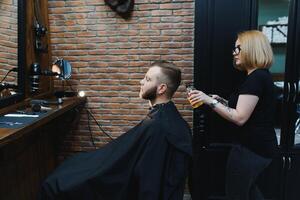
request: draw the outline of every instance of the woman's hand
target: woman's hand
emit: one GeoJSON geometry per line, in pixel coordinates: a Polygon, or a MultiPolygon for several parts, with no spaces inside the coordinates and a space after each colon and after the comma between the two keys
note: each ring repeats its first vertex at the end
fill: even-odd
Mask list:
{"type": "Polygon", "coordinates": [[[213,100],[214,99],[203,92],[198,90],[192,90],[192,91],[188,93],[188,99],[193,107],[195,105],[198,103],[210,104],[213,100]]]}

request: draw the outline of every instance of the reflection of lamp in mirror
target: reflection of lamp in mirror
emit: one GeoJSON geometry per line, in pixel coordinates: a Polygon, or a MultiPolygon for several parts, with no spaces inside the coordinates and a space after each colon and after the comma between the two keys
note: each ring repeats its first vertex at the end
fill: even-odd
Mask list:
{"type": "Polygon", "coordinates": [[[53,64],[51,67],[51,70],[46,70],[42,71],[39,63],[33,63],[31,66],[30,78],[31,80],[31,90],[32,92],[36,92],[39,90],[39,86],[40,76],[54,76],[61,79],[62,80],[66,80],[70,78],[72,69],[71,65],[69,62],[62,59],[57,59],[53,64]]]}
{"type": "MultiPolygon", "coordinates": [[[[62,59],[57,59],[52,65],[50,70],[44,70],[42,71],[40,66],[39,63],[33,63],[31,66],[31,77],[30,75],[31,81],[31,92],[35,92],[39,90],[39,76],[56,76],[54,77],[59,78],[62,80],[66,80],[70,78],[72,69],[71,65],[69,62],[62,59]]],[[[47,104],[59,104],[63,103],[63,101],[62,97],[66,96],[64,91],[59,91],[54,93],[57,99],[56,101],[36,100],[37,101],[46,105],[47,104]]]]}
{"type": "MultiPolygon", "coordinates": [[[[54,64],[52,66],[52,71],[58,74],[62,73],[61,72],[61,71],[58,65],[54,64]]],[[[56,78],[59,78],[59,75],[57,75],[56,78]]]]}
{"type": "Polygon", "coordinates": [[[67,61],[62,59],[58,59],[53,63],[52,68],[52,72],[56,72],[57,73],[59,78],[62,80],[66,80],[70,78],[71,76],[72,69],[71,64],[67,61]]]}

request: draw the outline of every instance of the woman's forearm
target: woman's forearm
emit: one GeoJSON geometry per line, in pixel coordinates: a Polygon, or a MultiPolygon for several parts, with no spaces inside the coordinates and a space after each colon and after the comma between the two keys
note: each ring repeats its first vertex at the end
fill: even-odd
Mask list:
{"type": "Polygon", "coordinates": [[[221,97],[217,98],[217,100],[222,104],[226,106],[228,106],[228,100],[225,99],[221,97]]]}
{"type": "Polygon", "coordinates": [[[207,95],[201,91],[196,90],[192,90],[188,95],[188,98],[191,104],[191,105],[195,105],[200,102],[202,102],[208,105],[216,112],[221,116],[226,119],[240,126],[242,126],[249,118],[255,107],[257,103],[259,98],[257,96],[253,95],[239,95],[238,101],[236,107],[237,108],[232,108],[227,105],[229,101],[223,101],[224,104],[220,103],[221,102],[216,99],[220,98],[220,97],[213,95],[211,96],[207,95]]]}
{"type": "MultiPolygon", "coordinates": [[[[222,117],[229,121],[234,123],[240,126],[244,124],[243,120],[239,118],[239,116],[237,110],[229,107],[226,105],[225,105],[219,101],[217,102],[219,103],[215,103],[213,107],[212,105],[211,107],[212,103],[209,104],[212,109],[222,117]]],[[[228,102],[227,103],[228,105],[228,102]]]]}

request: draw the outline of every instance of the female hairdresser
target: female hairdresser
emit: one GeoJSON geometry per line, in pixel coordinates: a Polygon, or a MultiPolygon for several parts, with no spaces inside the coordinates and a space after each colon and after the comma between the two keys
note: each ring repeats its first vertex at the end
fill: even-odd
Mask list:
{"type": "Polygon", "coordinates": [[[233,52],[234,63],[236,68],[247,73],[247,77],[243,83],[236,92],[231,95],[227,101],[216,95],[209,96],[201,91],[193,90],[187,95],[192,105],[202,102],[210,106],[210,108],[224,118],[238,126],[238,144],[233,146],[228,158],[226,173],[226,194],[228,200],[259,200],[264,199],[255,182],[258,176],[270,163],[275,152],[277,143],[275,132],[273,126],[273,119],[275,107],[275,100],[272,77],[268,69],[272,63],[273,55],[271,47],[266,37],[260,31],[253,30],[240,33],[238,35],[233,52]]]}

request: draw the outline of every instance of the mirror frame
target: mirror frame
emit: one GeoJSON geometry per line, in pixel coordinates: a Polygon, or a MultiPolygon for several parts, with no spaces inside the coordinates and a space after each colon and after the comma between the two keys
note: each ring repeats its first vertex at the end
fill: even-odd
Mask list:
{"type": "Polygon", "coordinates": [[[18,93],[14,95],[0,99],[0,109],[4,107],[15,103],[20,101],[24,99],[25,93],[25,67],[26,63],[25,46],[26,39],[25,35],[26,31],[26,8],[25,10],[26,3],[25,5],[26,0],[18,0],[17,10],[18,18],[17,16],[18,22],[18,29],[17,33],[18,37],[17,42],[18,40],[18,56],[17,54],[18,62],[18,75],[17,79],[18,87],[18,93]]]}

